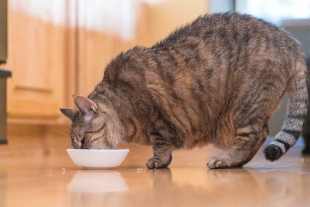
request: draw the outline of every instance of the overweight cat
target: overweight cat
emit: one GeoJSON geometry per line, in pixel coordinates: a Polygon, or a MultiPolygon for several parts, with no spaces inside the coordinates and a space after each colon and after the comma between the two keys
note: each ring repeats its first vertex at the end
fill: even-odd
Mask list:
{"type": "Polygon", "coordinates": [[[288,114],[281,130],[276,136],[273,142],[264,149],[266,159],[273,161],[278,159],[294,145],[300,134],[307,111],[308,102],[306,78],[307,72],[303,53],[298,43],[285,32],[268,23],[250,16],[236,13],[204,15],[191,23],[175,31],[165,39],[149,48],[138,46],[118,55],[106,66],[103,78],[87,98],[80,96],[74,96],[74,101],[78,109],[61,109],[62,113],[72,120],[71,139],[74,148],[93,149],[112,148],[122,141],[148,145],[153,148],[154,156],[146,162],[148,168],[168,167],[172,159],[171,153],[178,149],[187,149],[210,144],[227,151],[224,155],[211,159],[208,163],[208,168],[222,168],[239,167],[250,161],[259,149],[268,135],[268,126],[269,118],[276,109],[285,91],[289,94],[288,114]]]}

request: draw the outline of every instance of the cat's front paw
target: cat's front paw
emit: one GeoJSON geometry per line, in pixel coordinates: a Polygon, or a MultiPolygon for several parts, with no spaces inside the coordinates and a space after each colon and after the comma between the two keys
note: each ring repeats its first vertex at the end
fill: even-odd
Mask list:
{"type": "Polygon", "coordinates": [[[224,159],[216,158],[212,158],[207,164],[207,166],[211,169],[223,168],[227,168],[231,167],[224,159]]]}
{"type": "Polygon", "coordinates": [[[149,169],[160,168],[168,167],[159,159],[157,158],[151,158],[147,161],[146,165],[149,169]]]}

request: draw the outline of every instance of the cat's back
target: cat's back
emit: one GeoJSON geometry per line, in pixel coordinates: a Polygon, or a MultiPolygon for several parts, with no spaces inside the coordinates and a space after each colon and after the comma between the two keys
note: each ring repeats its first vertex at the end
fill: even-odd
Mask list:
{"type": "Polygon", "coordinates": [[[245,45],[251,43],[254,39],[257,42],[261,41],[275,45],[275,47],[280,47],[285,41],[285,46],[289,45],[292,47],[298,48],[299,47],[295,40],[288,36],[286,32],[271,24],[261,19],[256,18],[246,14],[232,13],[217,13],[215,14],[208,14],[199,17],[191,23],[184,26],[172,33],[165,39],[153,45],[152,49],[157,49],[159,50],[167,48],[173,48],[187,44],[202,42],[209,45],[216,45],[219,47],[223,47],[227,46],[232,47],[232,44],[240,44],[245,45]]]}
{"type": "MultiPolygon", "coordinates": [[[[217,73],[219,75],[226,73],[238,72],[243,78],[246,74],[249,78],[253,76],[253,70],[258,70],[276,74],[286,71],[288,80],[292,74],[296,64],[303,59],[304,55],[298,42],[290,36],[284,31],[272,24],[246,14],[232,13],[219,13],[217,14],[207,14],[198,18],[194,21],[170,34],[167,38],[153,45],[150,50],[162,65],[170,65],[163,70],[169,69],[173,74],[185,71],[201,76],[201,73],[208,72],[213,73],[213,80],[217,73]],[[276,70],[266,70],[262,63],[275,66],[276,70]],[[257,64],[262,65],[257,68],[257,64]]],[[[158,66],[155,70],[162,70],[158,66]]]]}

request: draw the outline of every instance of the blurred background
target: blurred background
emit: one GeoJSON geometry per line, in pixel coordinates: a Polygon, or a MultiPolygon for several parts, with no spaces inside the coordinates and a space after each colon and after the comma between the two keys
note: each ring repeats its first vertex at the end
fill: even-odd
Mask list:
{"type": "MultiPolygon", "coordinates": [[[[310,0],[274,0],[270,1],[258,0],[6,0],[0,0],[0,58],[2,62],[0,76],[0,139],[0,155],[11,155],[23,153],[48,154],[70,147],[68,136],[71,123],[59,112],[59,108],[74,108],[72,94],[87,96],[102,78],[105,66],[108,62],[120,52],[128,49],[136,45],[150,46],[165,37],[175,29],[206,13],[237,11],[262,18],[288,30],[301,42],[303,48],[308,56],[310,55],[310,0]]],[[[280,120],[285,114],[283,106],[278,114],[280,120]]],[[[277,131],[282,124],[279,120],[273,129],[277,131]]]]}

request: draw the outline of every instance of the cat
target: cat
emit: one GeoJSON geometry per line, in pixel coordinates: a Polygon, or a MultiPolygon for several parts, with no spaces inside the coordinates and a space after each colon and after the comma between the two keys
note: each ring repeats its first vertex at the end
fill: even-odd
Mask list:
{"type": "MultiPolygon", "coordinates": [[[[309,107],[310,105],[308,105],[308,110],[306,119],[304,125],[303,130],[302,132],[305,144],[305,148],[303,149],[302,154],[306,155],[310,155],[310,109],[309,107]]],[[[310,72],[309,74],[310,66],[310,56],[306,59],[306,63],[308,70],[308,80],[309,80],[310,72]]],[[[308,83],[308,97],[310,97],[309,81],[308,83]]]]}
{"type": "Polygon", "coordinates": [[[210,144],[227,151],[223,155],[211,159],[206,165],[210,168],[227,168],[240,167],[249,162],[261,147],[269,133],[268,124],[271,115],[277,108],[281,99],[286,91],[289,95],[288,114],[282,128],[273,141],[264,150],[266,159],[276,161],[294,145],[300,134],[307,112],[308,100],[306,78],[307,72],[303,52],[298,43],[285,32],[269,23],[245,14],[233,13],[222,13],[220,14],[208,14],[199,17],[191,23],[176,30],[165,39],[150,47],[137,46],[118,55],[106,66],[103,78],[87,98],[82,96],[74,96],[74,101],[78,109],[61,109],[62,113],[72,120],[71,139],[74,148],[91,149],[115,148],[122,141],[152,146],[154,156],[145,163],[148,168],[158,168],[167,167],[172,159],[172,151],[179,149],[189,149],[210,144]]]}

